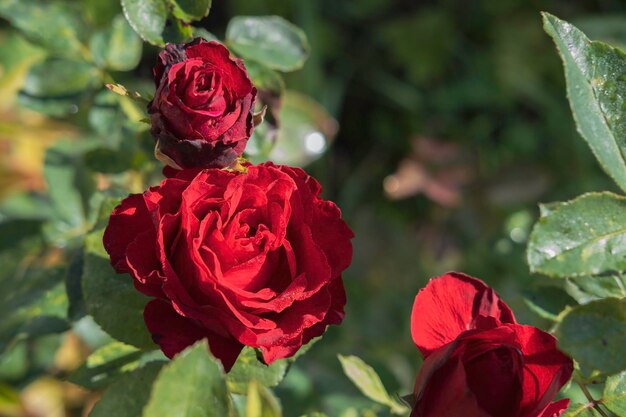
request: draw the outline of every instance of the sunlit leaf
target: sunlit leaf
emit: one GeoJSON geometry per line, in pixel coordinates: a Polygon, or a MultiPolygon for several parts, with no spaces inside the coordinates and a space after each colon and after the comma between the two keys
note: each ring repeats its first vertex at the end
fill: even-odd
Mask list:
{"type": "Polygon", "coordinates": [[[204,340],[193,345],[176,356],[169,364],[164,367],[154,384],[149,401],[143,412],[143,417],[164,416],[191,417],[224,417],[229,415],[231,406],[220,363],[210,355],[207,342],[204,340]]]}
{"type": "Polygon", "coordinates": [[[602,404],[618,416],[622,416],[626,415],[626,371],[607,378],[605,383],[604,392],[602,400],[602,404]]]}
{"type": "Polygon", "coordinates": [[[626,269],[626,198],[612,193],[589,193],[568,202],[555,206],[539,219],[531,234],[528,247],[528,261],[532,271],[552,276],[565,277],[603,274],[626,269]]]}
{"type": "Polygon", "coordinates": [[[282,417],[282,409],[279,400],[274,396],[270,390],[253,380],[249,385],[247,392],[246,407],[245,417],[282,417]]]}
{"type": "Polygon", "coordinates": [[[172,12],[174,16],[186,22],[192,22],[190,21],[200,20],[208,15],[211,7],[212,0],[169,0],[170,4],[174,7],[172,12]]]}
{"type": "Polygon", "coordinates": [[[309,46],[306,36],[302,30],[279,16],[236,16],[229,22],[226,33],[226,42],[234,51],[245,58],[254,60],[270,68],[282,71],[293,71],[302,67],[309,54],[309,46]]]}
{"type": "Polygon", "coordinates": [[[589,403],[585,404],[572,404],[568,407],[568,411],[563,414],[563,417],[602,417],[600,413],[595,409],[593,403],[589,403]]]}
{"type": "Polygon", "coordinates": [[[355,356],[347,356],[339,355],[338,357],[341,363],[344,372],[363,394],[375,402],[388,406],[394,414],[403,414],[408,411],[405,406],[390,396],[375,370],[364,362],[359,358],[355,356]]]}
{"type": "Polygon", "coordinates": [[[266,365],[258,361],[255,350],[249,347],[245,347],[240,354],[235,364],[227,375],[227,381],[230,392],[245,394],[251,381],[256,381],[260,384],[267,387],[272,387],[278,385],[285,376],[288,365],[288,360],[278,360],[269,365],[266,365]]]}
{"type": "Polygon", "coordinates": [[[623,76],[626,71],[626,54],[620,50],[600,42],[592,42],[574,26],[547,13],[543,13],[545,31],[552,37],[563,60],[566,76],[568,95],[574,116],[579,132],[586,140],[605,171],[612,177],[622,190],[626,190],[626,114],[623,110],[623,98],[626,94],[626,80],[623,76]]]}
{"type": "Polygon", "coordinates": [[[166,0],[121,0],[124,14],[133,29],[145,40],[154,45],[162,46],[164,43],[162,34],[165,28],[168,12],[166,0]]]}

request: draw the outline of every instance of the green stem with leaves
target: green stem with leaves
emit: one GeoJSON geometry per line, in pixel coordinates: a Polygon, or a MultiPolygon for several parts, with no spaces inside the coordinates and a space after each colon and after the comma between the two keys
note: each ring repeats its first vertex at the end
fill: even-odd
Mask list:
{"type": "Polygon", "coordinates": [[[593,403],[593,407],[601,416],[605,417],[609,417],[604,410],[600,407],[599,402],[595,400],[590,392],[584,383],[579,379],[579,375],[577,375],[575,381],[587,399],[592,405],[593,403]]]}

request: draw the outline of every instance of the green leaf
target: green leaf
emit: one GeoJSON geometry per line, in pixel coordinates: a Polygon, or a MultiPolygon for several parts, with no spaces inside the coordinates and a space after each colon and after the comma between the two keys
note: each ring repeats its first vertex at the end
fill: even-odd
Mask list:
{"type": "Polygon", "coordinates": [[[96,28],[104,28],[110,26],[111,22],[117,14],[122,12],[122,8],[119,1],[86,0],[81,0],[80,3],[83,13],[86,19],[90,24],[92,26],[96,28]]]}
{"type": "Polygon", "coordinates": [[[531,271],[553,276],[561,277],[595,275],[626,269],[626,198],[610,193],[589,193],[552,208],[547,215],[541,217],[531,233],[527,256],[531,271]]]}
{"type": "Polygon", "coordinates": [[[2,0],[0,4],[0,15],[10,21],[12,25],[19,29],[30,39],[59,54],[68,56],[72,55],[76,56],[81,55],[84,47],[81,41],[87,31],[79,11],[74,5],[59,1],[53,2],[34,0],[2,0]]]}
{"type": "Polygon", "coordinates": [[[272,69],[283,71],[293,71],[302,67],[309,54],[309,46],[306,36],[303,31],[279,16],[237,16],[229,22],[226,33],[226,42],[235,52],[245,58],[254,60],[272,69]]]}
{"type": "Polygon", "coordinates": [[[193,38],[193,27],[179,19],[170,19],[163,32],[163,38],[164,42],[169,43],[181,44],[190,42],[193,38]]]}
{"type": "Polygon", "coordinates": [[[94,60],[98,65],[116,71],[128,71],[134,69],[139,63],[141,58],[143,43],[122,15],[118,15],[113,20],[110,27],[108,29],[95,33],[91,40],[90,46],[94,60]]]}
{"type": "Polygon", "coordinates": [[[622,97],[626,96],[626,80],[623,76],[626,71],[626,55],[622,51],[601,42],[592,42],[576,27],[549,14],[543,13],[544,29],[553,39],[564,63],[568,95],[579,133],[583,136],[604,169],[622,189],[626,191],[626,114],[623,109],[623,101],[622,97]]]}
{"type": "Polygon", "coordinates": [[[613,276],[581,277],[569,278],[566,280],[565,289],[569,295],[575,299],[580,304],[586,304],[591,301],[609,297],[617,298],[626,297],[626,278],[618,275],[611,275],[613,276]]]}
{"type": "Polygon", "coordinates": [[[626,344],[626,299],[618,299],[608,298],[603,300],[594,301],[584,305],[575,307],[565,314],[555,330],[555,334],[559,342],[559,348],[571,355],[579,364],[582,372],[587,376],[597,372],[604,374],[613,374],[626,368],[626,356],[622,350],[626,344]]]}
{"type": "Polygon", "coordinates": [[[215,36],[215,35],[204,28],[194,27],[192,29],[193,38],[198,37],[202,38],[207,41],[214,41],[220,43],[222,42],[215,36]]]}
{"type": "Polygon", "coordinates": [[[566,307],[576,305],[575,301],[564,289],[553,286],[544,285],[524,291],[524,300],[531,310],[540,316],[548,320],[557,321],[559,315],[566,307]]]}
{"type": "Polygon", "coordinates": [[[626,370],[616,375],[611,376],[606,380],[605,384],[603,397],[601,401],[609,410],[619,416],[626,416],[626,370]]]}
{"type": "Polygon", "coordinates": [[[162,35],[165,28],[168,14],[167,5],[165,0],[121,0],[124,14],[131,26],[140,37],[151,44],[159,46],[164,46],[164,41],[162,35]]]}
{"type": "Polygon", "coordinates": [[[83,272],[84,258],[84,253],[83,248],[79,248],[72,256],[65,275],[65,287],[68,298],[68,318],[72,321],[77,321],[86,315],[81,282],[83,272]]]}
{"type": "Polygon", "coordinates": [[[255,350],[249,347],[245,347],[242,351],[233,367],[227,375],[227,382],[229,390],[234,393],[245,394],[251,381],[255,380],[260,384],[267,387],[272,387],[278,385],[285,376],[288,366],[288,360],[278,360],[269,365],[265,365],[258,360],[255,350]]]}
{"type": "Polygon", "coordinates": [[[73,383],[91,389],[97,389],[102,388],[110,384],[112,380],[127,372],[137,369],[142,352],[132,346],[117,341],[113,341],[93,352],[82,365],[68,376],[68,380],[73,383]]]}
{"type": "Polygon", "coordinates": [[[45,114],[58,117],[78,112],[78,105],[88,92],[98,86],[100,82],[100,76],[96,68],[82,61],[59,58],[50,58],[43,62],[34,65],[30,68],[18,97],[19,103],[23,106],[45,114]]]}
{"type": "Polygon", "coordinates": [[[253,83],[258,90],[264,90],[269,92],[276,96],[281,96],[285,90],[285,84],[283,79],[280,74],[266,66],[253,61],[247,61],[245,64],[248,74],[253,83]]]}
{"type": "Polygon", "coordinates": [[[403,414],[409,411],[405,406],[391,397],[387,391],[375,370],[359,358],[355,356],[349,356],[337,355],[340,361],[344,372],[363,394],[375,402],[388,406],[393,414],[403,414]]]}
{"type": "Polygon", "coordinates": [[[67,298],[63,283],[64,272],[63,268],[41,265],[37,260],[41,255],[39,239],[35,237],[21,242],[16,239],[15,246],[8,250],[0,252],[0,309],[0,354],[4,353],[5,349],[16,341],[65,331],[68,326],[66,319],[67,311],[67,298]],[[24,264],[24,259],[30,259],[29,263],[24,264]]]}
{"type": "Polygon", "coordinates": [[[229,415],[231,405],[221,366],[210,354],[206,340],[203,340],[188,348],[174,358],[160,373],[153,387],[150,399],[143,413],[143,417],[164,416],[191,417],[224,417],[229,415]]]}
{"type": "Polygon", "coordinates": [[[46,232],[51,239],[59,241],[63,243],[72,238],[83,235],[87,229],[86,221],[88,210],[88,201],[94,190],[94,180],[84,169],[82,158],[83,153],[88,149],[93,146],[93,142],[84,140],[78,141],[63,140],[56,143],[46,151],[44,166],[44,176],[48,185],[48,192],[55,215],[55,221],[49,224],[46,232]]]}
{"type": "Polygon", "coordinates": [[[135,156],[132,152],[128,152],[124,150],[118,150],[107,148],[99,148],[88,152],[85,156],[85,162],[88,167],[96,172],[109,173],[121,173],[130,169],[134,161],[135,156]]]}
{"type": "MultiPolygon", "coordinates": [[[[131,276],[116,274],[109,262],[109,258],[103,246],[102,239],[104,229],[100,228],[88,234],[85,240],[85,257],[82,284],[85,303],[87,311],[101,327],[106,332],[117,340],[140,348],[151,349],[156,348],[145,326],[143,319],[143,309],[148,299],[134,288],[131,276]]],[[[115,203],[115,199],[109,199],[103,204],[99,224],[105,223],[115,203]]]]}
{"type": "Polygon", "coordinates": [[[249,385],[247,392],[246,406],[245,411],[245,417],[282,417],[282,409],[280,403],[270,390],[254,381],[252,381],[249,385]]]}
{"type": "Polygon", "coordinates": [[[311,97],[289,90],[284,94],[279,116],[280,124],[276,143],[269,158],[277,163],[298,166],[303,166],[321,157],[329,147],[338,129],[337,121],[316,101],[311,97]]]}
{"type": "Polygon", "coordinates": [[[127,374],[120,378],[108,389],[104,393],[101,399],[98,401],[89,415],[89,417],[136,417],[141,416],[142,411],[149,398],[152,384],[161,370],[163,363],[150,363],[144,367],[127,374]]]}
{"type": "Polygon", "coordinates": [[[173,8],[172,13],[175,17],[185,22],[190,22],[196,20],[200,20],[208,15],[211,7],[212,0],[169,0],[169,1],[173,8]]]}
{"type": "Polygon", "coordinates": [[[602,417],[600,413],[594,408],[594,404],[590,403],[585,404],[572,404],[568,407],[568,411],[563,414],[563,417],[602,417]]]}
{"type": "Polygon", "coordinates": [[[98,85],[99,81],[99,75],[97,69],[89,64],[82,61],[60,58],[50,58],[31,67],[27,75],[22,91],[27,94],[40,97],[53,97],[77,94],[94,87],[98,85]]]}

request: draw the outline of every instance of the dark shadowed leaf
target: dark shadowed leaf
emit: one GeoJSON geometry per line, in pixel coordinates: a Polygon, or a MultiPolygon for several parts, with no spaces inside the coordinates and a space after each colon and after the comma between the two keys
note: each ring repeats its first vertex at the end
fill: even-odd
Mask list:
{"type": "Polygon", "coordinates": [[[568,306],[572,306],[576,305],[575,299],[570,296],[564,289],[554,286],[537,286],[537,287],[524,291],[524,300],[531,309],[540,316],[549,320],[556,321],[560,313],[568,306]]]}
{"type": "Polygon", "coordinates": [[[584,305],[575,307],[565,314],[555,331],[555,335],[559,341],[559,347],[574,358],[579,364],[583,373],[588,376],[595,372],[606,374],[612,374],[626,369],[626,357],[623,350],[626,345],[626,299],[618,299],[609,298],[602,300],[594,301],[584,305]]]}
{"type": "Polygon", "coordinates": [[[60,268],[43,267],[37,263],[37,257],[42,255],[37,245],[31,241],[25,241],[8,250],[0,252],[0,263],[2,267],[0,274],[0,334],[0,354],[2,354],[8,345],[19,339],[36,337],[65,331],[69,327],[66,320],[67,312],[67,298],[63,282],[64,269],[60,268]],[[31,260],[25,264],[24,259],[31,260]]]}
{"type": "Polygon", "coordinates": [[[152,385],[164,363],[150,363],[144,367],[136,370],[125,375],[118,379],[110,388],[106,390],[89,415],[91,417],[137,417],[141,416],[142,411],[149,398],[152,385]]]}

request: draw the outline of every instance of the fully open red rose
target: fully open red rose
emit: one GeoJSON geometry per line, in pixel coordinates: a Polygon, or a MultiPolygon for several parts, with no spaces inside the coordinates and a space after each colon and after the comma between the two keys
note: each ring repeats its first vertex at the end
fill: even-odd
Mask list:
{"type": "Polygon", "coordinates": [[[218,43],[197,39],[185,45],[168,44],[159,56],[159,60],[154,69],[156,93],[149,106],[153,134],[158,141],[157,149],[181,168],[210,167],[222,167],[230,165],[243,151],[253,129],[253,112],[256,90],[248,77],[242,61],[231,57],[228,49],[218,43]]]}
{"type": "Polygon", "coordinates": [[[413,340],[424,357],[424,362],[417,378],[414,393],[415,403],[411,417],[550,417],[562,415],[570,400],[552,402],[560,389],[570,378],[573,368],[572,361],[556,348],[556,340],[550,335],[534,327],[517,324],[511,310],[494,292],[481,281],[460,273],[450,273],[434,279],[416,296],[411,319],[413,340]]]}
{"type": "Polygon", "coordinates": [[[113,212],[104,235],[104,244],[116,271],[130,273],[138,290],[155,298],[146,305],[144,317],[149,330],[166,355],[171,357],[200,338],[208,338],[211,351],[229,370],[244,345],[260,348],[266,363],[293,355],[302,345],[324,332],[327,325],[341,323],[344,314],[345,294],[340,273],[350,265],[352,254],[350,239],[354,236],[343,220],[337,205],[318,197],[321,190],[320,184],[301,169],[267,163],[249,167],[247,174],[215,169],[182,171],[144,193],[128,196],[113,212]]]}

